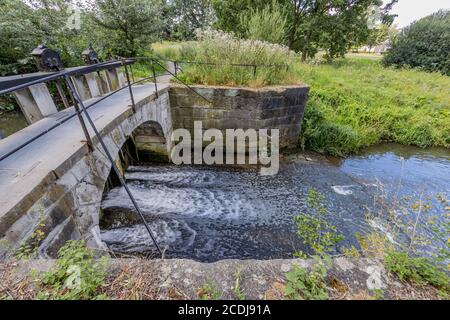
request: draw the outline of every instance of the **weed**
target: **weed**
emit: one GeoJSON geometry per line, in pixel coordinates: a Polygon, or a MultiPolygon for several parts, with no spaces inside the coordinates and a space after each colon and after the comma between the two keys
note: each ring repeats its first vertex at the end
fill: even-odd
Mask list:
{"type": "Polygon", "coordinates": [[[198,289],[197,293],[198,297],[202,300],[218,300],[221,298],[221,294],[216,288],[212,281],[208,281],[208,282],[204,284],[201,288],[198,289]]]}
{"type": "MultiPolygon", "coordinates": [[[[337,228],[328,222],[329,212],[324,204],[325,196],[313,189],[311,189],[306,200],[307,208],[308,212],[304,212],[294,218],[297,225],[297,234],[301,242],[313,250],[314,254],[323,256],[330,252],[336,245],[343,240],[343,236],[337,232],[337,228]]],[[[305,253],[299,250],[295,255],[299,257],[306,257],[305,253]]]]}
{"type": "Polygon", "coordinates": [[[376,300],[383,300],[384,298],[384,291],[381,289],[375,289],[373,290],[374,296],[373,298],[376,300]]]}
{"type": "Polygon", "coordinates": [[[236,279],[234,288],[233,290],[238,300],[245,300],[245,294],[242,290],[240,284],[241,284],[242,276],[242,270],[237,270],[235,274],[236,279]]]}
{"type": "Polygon", "coordinates": [[[20,246],[15,255],[17,259],[29,259],[36,258],[38,254],[38,248],[41,243],[45,237],[45,233],[44,231],[46,226],[44,222],[44,207],[38,207],[39,215],[37,227],[32,233],[28,240],[20,246]]]}
{"type": "Polygon", "coordinates": [[[286,274],[287,283],[285,289],[285,295],[288,299],[297,300],[324,300],[328,299],[328,296],[325,279],[329,268],[331,264],[331,259],[328,257],[324,259],[323,257],[315,256],[313,258],[313,264],[310,270],[308,270],[296,265],[293,269],[286,274]]]}
{"type": "Polygon", "coordinates": [[[90,249],[86,248],[84,241],[69,241],[58,251],[58,258],[53,269],[40,275],[39,279],[42,284],[42,289],[37,296],[39,299],[70,300],[105,299],[105,295],[98,295],[97,292],[103,284],[105,278],[106,258],[102,258],[98,260],[94,260],[94,251],[90,249]]]}
{"type": "Polygon", "coordinates": [[[435,264],[435,262],[428,258],[422,257],[412,257],[405,252],[401,251],[390,250],[386,252],[385,262],[387,270],[396,275],[399,279],[411,282],[417,285],[422,285],[429,284],[438,289],[443,293],[449,294],[450,290],[450,279],[444,268],[435,264]]]}
{"type": "Polygon", "coordinates": [[[359,259],[361,255],[357,248],[356,248],[353,246],[349,247],[351,248],[343,248],[343,255],[348,258],[357,259],[359,259]]]}

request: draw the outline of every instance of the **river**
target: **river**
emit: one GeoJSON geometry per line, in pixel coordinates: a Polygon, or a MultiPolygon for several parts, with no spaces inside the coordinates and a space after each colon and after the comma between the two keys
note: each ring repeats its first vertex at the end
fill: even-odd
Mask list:
{"type": "MultiPolygon", "coordinates": [[[[325,196],[325,203],[329,211],[329,220],[346,239],[335,250],[340,251],[343,246],[356,245],[355,233],[369,232],[374,228],[387,232],[383,220],[381,201],[405,207],[418,199],[431,202],[426,216],[439,216],[448,204],[442,202],[450,193],[450,152],[446,149],[431,149],[425,150],[393,144],[386,144],[370,148],[359,154],[343,160],[323,157],[312,153],[287,155],[282,159],[279,174],[275,176],[260,176],[257,168],[236,168],[212,166],[178,166],[167,164],[157,164],[129,167],[126,172],[126,179],[160,244],[166,248],[166,257],[187,258],[209,262],[225,259],[260,259],[291,258],[296,250],[305,250],[297,238],[294,217],[307,211],[305,202],[310,189],[314,188],[325,196]],[[368,213],[375,215],[375,219],[367,219],[368,213]]],[[[152,252],[152,246],[145,228],[137,219],[112,219],[102,221],[102,238],[113,251],[129,254],[152,252]]],[[[105,217],[136,216],[123,188],[118,187],[105,194],[102,206],[105,217]]]]}

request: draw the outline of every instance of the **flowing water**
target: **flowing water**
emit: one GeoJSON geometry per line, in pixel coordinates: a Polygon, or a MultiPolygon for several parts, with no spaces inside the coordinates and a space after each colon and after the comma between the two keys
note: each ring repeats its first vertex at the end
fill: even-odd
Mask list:
{"type": "MultiPolygon", "coordinates": [[[[342,247],[356,243],[355,232],[364,232],[373,227],[366,219],[367,211],[376,210],[374,195],[383,193],[389,201],[406,196],[420,196],[423,192],[430,198],[442,193],[448,198],[450,191],[450,154],[448,150],[437,149],[423,150],[395,145],[384,145],[368,149],[362,154],[345,160],[327,159],[313,155],[291,155],[282,160],[279,174],[275,176],[260,176],[257,168],[240,168],[201,166],[180,166],[155,164],[147,166],[129,167],[126,173],[126,179],[160,244],[167,248],[166,257],[188,258],[208,262],[223,259],[258,259],[291,258],[294,251],[302,248],[297,238],[294,217],[304,211],[308,192],[312,187],[326,196],[325,202],[330,212],[330,220],[345,237],[342,247]]],[[[110,190],[105,196],[102,205],[104,213],[102,238],[113,251],[131,254],[148,252],[152,245],[144,226],[137,220],[123,187],[110,190]]]]}

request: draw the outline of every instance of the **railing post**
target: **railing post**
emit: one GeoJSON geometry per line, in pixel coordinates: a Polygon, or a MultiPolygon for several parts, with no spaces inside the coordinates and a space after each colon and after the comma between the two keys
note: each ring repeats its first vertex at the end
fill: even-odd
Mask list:
{"type": "Polygon", "coordinates": [[[174,74],[177,75],[177,61],[174,61],[174,74]]]}
{"type": "Polygon", "coordinates": [[[159,97],[158,90],[156,74],[154,62],[153,58],[152,61],[152,71],[154,83],[155,88],[156,98],[158,98],[159,97]]]}
{"type": "Polygon", "coordinates": [[[81,98],[79,101],[78,96],[78,95],[75,90],[75,88],[69,77],[66,74],[65,79],[67,84],[69,88],[69,93],[73,102],[74,106],[83,131],[85,135],[87,144],[90,152],[94,150],[92,141],[88,131],[85,123],[78,103],[82,103],[81,98]]]}
{"type": "Polygon", "coordinates": [[[131,64],[130,63],[130,68],[131,78],[134,84],[135,80],[133,69],[131,64]]]}
{"type": "Polygon", "coordinates": [[[254,78],[256,78],[257,72],[257,65],[254,65],[253,68],[253,74],[254,78]]]}
{"type": "Polygon", "coordinates": [[[125,68],[126,78],[130,95],[131,99],[133,112],[136,112],[136,109],[134,97],[131,85],[130,78],[127,65],[125,64],[124,60],[122,60],[122,64],[123,64],[125,68]]]}
{"type": "Polygon", "coordinates": [[[70,105],[67,99],[62,86],[61,85],[60,80],[56,80],[55,83],[57,90],[63,102],[64,106],[66,109],[70,107],[70,105]]]}

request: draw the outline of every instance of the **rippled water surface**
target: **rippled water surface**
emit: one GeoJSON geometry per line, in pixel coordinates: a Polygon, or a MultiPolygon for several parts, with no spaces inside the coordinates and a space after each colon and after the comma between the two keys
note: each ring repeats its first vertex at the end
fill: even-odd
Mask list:
{"type": "MultiPolygon", "coordinates": [[[[310,188],[316,189],[325,195],[331,221],[345,237],[344,246],[355,242],[354,233],[368,230],[365,214],[374,204],[373,195],[382,191],[389,196],[396,194],[416,194],[425,189],[428,194],[449,193],[450,169],[450,158],[448,150],[433,150],[425,151],[393,145],[388,145],[369,149],[365,153],[343,161],[308,159],[300,155],[290,156],[283,160],[279,174],[273,177],[263,176],[254,168],[240,169],[225,167],[156,165],[127,168],[126,179],[158,240],[167,250],[166,256],[195,259],[201,261],[214,261],[222,259],[257,259],[290,258],[295,250],[302,249],[297,239],[293,218],[304,210],[306,196],[310,188]]],[[[125,253],[146,253],[152,246],[144,227],[137,219],[123,188],[115,188],[105,195],[103,203],[104,216],[102,238],[114,251],[125,253]]]]}

